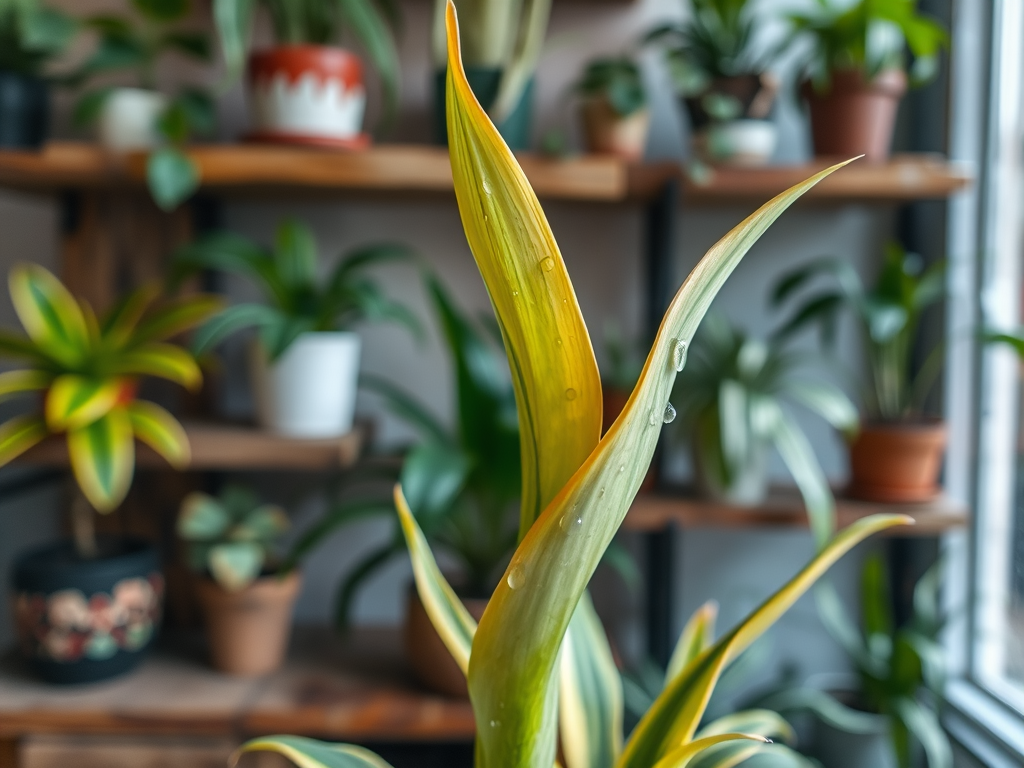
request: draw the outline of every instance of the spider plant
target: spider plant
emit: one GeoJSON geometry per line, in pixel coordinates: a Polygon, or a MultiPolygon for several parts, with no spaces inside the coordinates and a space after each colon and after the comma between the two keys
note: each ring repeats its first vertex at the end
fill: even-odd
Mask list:
{"type": "Polygon", "coordinates": [[[944,297],[945,264],[940,261],[925,268],[917,255],[908,253],[896,242],[887,246],[882,268],[872,287],[867,288],[851,263],[837,259],[819,259],[796,268],[780,277],[773,290],[772,302],[777,308],[789,300],[797,302],[789,318],[776,334],[779,339],[784,338],[808,325],[817,324],[822,341],[829,346],[834,345],[836,324],[840,312],[845,309],[853,310],[861,326],[870,372],[870,386],[865,388],[864,396],[870,416],[884,422],[908,421],[918,417],[941,366],[942,347],[933,349],[916,375],[912,374],[913,347],[924,311],[944,297]],[[829,288],[806,290],[818,277],[827,277],[831,283],[829,288]]]}
{"type": "MultiPolygon", "coordinates": [[[[601,440],[601,386],[591,344],[569,278],[541,208],[518,164],[473,96],[459,58],[455,8],[449,4],[448,129],[456,193],[467,237],[492,299],[510,362],[520,421],[522,476],[519,545],[478,626],[444,579],[399,486],[394,494],[422,602],[450,651],[467,677],[477,728],[476,765],[492,768],[550,768],[555,763],[560,722],[566,767],[668,768],[685,765],[710,746],[735,741],[764,743],[757,722],[727,722],[728,733],[696,733],[708,699],[723,668],[773,623],[839,556],[870,533],[906,521],[902,516],[874,516],[845,529],[802,571],[737,627],[706,646],[702,640],[623,745],[621,684],[608,643],[584,590],[639,488],[655,450],[672,385],[694,331],[718,289],[746,251],[791,202],[834,169],[824,171],[767,203],[715,246],[680,289],[667,312],[630,401],[607,435],[601,440]]],[[[274,750],[306,766],[386,766],[365,749],[279,735],[250,741],[241,751],[274,750]]]]}
{"type": "Polygon", "coordinates": [[[765,492],[765,462],[769,445],[776,448],[800,489],[811,516],[811,526],[820,545],[827,540],[832,528],[832,506],[827,481],[806,437],[786,406],[795,403],[817,414],[846,434],[855,430],[859,421],[856,408],[837,386],[802,375],[808,355],[788,350],[781,341],[763,341],[747,337],[719,316],[708,317],[690,352],[688,365],[676,380],[673,398],[679,412],[679,432],[692,439],[693,457],[702,482],[710,493],[740,503],[758,503],[765,492]]]}
{"type": "MultiPolygon", "coordinates": [[[[30,367],[0,374],[0,399],[24,393],[40,392],[39,410],[17,416],[0,425],[0,466],[6,464],[51,434],[65,434],[72,471],[82,492],[95,510],[109,513],[125,498],[133,475],[136,438],[150,446],[173,466],[182,467],[189,463],[189,444],[183,428],[163,407],[136,398],[140,377],[161,377],[195,391],[201,383],[201,371],[192,356],[184,349],[165,340],[202,322],[221,306],[217,298],[205,296],[182,297],[154,305],[160,289],[148,285],[133,292],[99,319],[86,301],[76,301],[58,279],[40,265],[20,264],[11,269],[9,280],[11,300],[28,337],[0,331],[0,355],[23,361],[30,367]]],[[[79,549],[95,549],[88,534],[79,549]]]]}

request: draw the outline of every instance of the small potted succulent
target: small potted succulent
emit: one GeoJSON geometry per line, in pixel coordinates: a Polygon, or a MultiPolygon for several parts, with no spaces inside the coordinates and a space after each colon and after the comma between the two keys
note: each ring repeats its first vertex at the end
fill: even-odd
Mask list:
{"type": "Polygon", "coordinates": [[[339,437],[352,429],[359,369],[360,337],[350,328],[359,321],[398,321],[418,334],[418,323],[405,307],[387,298],[377,282],[365,274],[368,268],[387,261],[412,259],[410,251],[398,245],[365,246],[342,259],[325,282],[319,279],[317,247],[311,231],[293,219],[279,225],[272,251],[233,234],[213,234],[177,251],[176,268],[180,276],[207,269],[219,269],[237,273],[259,282],[268,303],[233,305],[211,319],[194,335],[193,350],[200,356],[228,336],[244,328],[258,327],[259,334],[250,347],[250,369],[259,422],[263,427],[279,433],[308,438],[339,437]]]}
{"type": "Polygon", "coordinates": [[[149,0],[131,0],[134,18],[105,14],[87,18],[83,23],[100,36],[96,50],[81,66],[72,79],[79,84],[112,74],[130,73],[136,85],[90,87],[80,98],[75,109],[75,121],[81,125],[95,124],[100,144],[113,153],[148,152],[146,175],[155,202],[166,211],[172,209],[194,192],[199,183],[199,168],[180,150],[193,133],[211,134],[215,120],[212,100],[201,88],[185,88],[172,98],[156,89],[156,64],[167,54],[175,53],[203,62],[209,61],[209,42],[207,34],[181,25],[190,11],[190,0],[171,0],[164,2],[149,0]]]}
{"type": "Polygon", "coordinates": [[[889,243],[881,270],[872,288],[866,288],[856,270],[848,262],[836,259],[817,259],[781,276],[774,290],[773,302],[777,307],[790,300],[798,302],[779,334],[784,337],[811,323],[819,324],[825,344],[833,342],[838,312],[850,308],[859,321],[867,355],[870,385],[864,388],[865,419],[850,445],[851,477],[849,492],[864,499],[891,503],[928,501],[939,493],[938,479],[946,443],[946,429],[943,421],[924,414],[925,401],[942,367],[942,347],[936,346],[915,375],[911,369],[914,345],[924,311],[943,297],[945,273],[943,261],[925,268],[919,256],[907,253],[898,243],[889,243]],[[829,279],[829,287],[806,290],[819,276],[829,279]]]}
{"type": "Polygon", "coordinates": [[[274,550],[276,543],[289,528],[289,518],[279,506],[262,503],[252,490],[239,486],[228,486],[216,497],[197,491],[183,500],[177,524],[178,535],[187,543],[189,564],[197,574],[196,587],[206,621],[212,660],[215,667],[230,674],[242,676],[261,676],[279,667],[287,649],[293,605],[301,586],[298,571],[281,569],[281,561],[274,550]]]}
{"type": "MultiPolygon", "coordinates": [[[[463,16],[461,32],[467,77],[475,96],[497,126],[503,138],[513,150],[529,149],[532,111],[533,77],[543,46],[550,14],[551,0],[458,0],[456,4],[463,16]]],[[[435,0],[434,13],[433,46],[436,67],[434,94],[435,131],[438,142],[447,143],[445,100],[446,57],[444,21],[447,0],[435,0]]]]}
{"type": "Polygon", "coordinates": [[[77,23],[61,12],[33,0],[18,2],[5,2],[0,5],[0,147],[12,149],[35,149],[40,147],[48,136],[50,104],[48,80],[44,73],[45,67],[51,60],[65,51],[77,31],[77,23]]]}
{"type": "Polygon", "coordinates": [[[244,66],[255,8],[262,7],[267,10],[276,45],[251,54],[248,63],[248,97],[251,125],[250,140],[318,145],[354,149],[368,146],[370,136],[362,131],[366,102],[366,87],[362,61],[355,53],[337,46],[346,32],[360,43],[378,73],[384,92],[384,114],[386,123],[396,110],[399,79],[398,57],[390,26],[396,21],[385,5],[369,0],[258,0],[213,0],[214,16],[228,70],[236,77],[244,66]]]}
{"type": "Polygon", "coordinates": [[[864,155],[868,162],[881,162],[888,159],[898,105],[907,88],[906,49],[914,56],[909,79],[914,84],[924,83],[936,73],[938,52],[947,42],[947,34],[937,21],[916,11],[917,0],[893,0],[889,2],[859,0],[855,3],[820,2],[811,11],[789,14],[795,40],[806,39],[811,42],[811,52],[805,66],[802,92],[808,102],[815,155],[846,157],[864,155]]]}
{"type": "Polygon", "coordinates": [[[714,163],[757,165],[766,163],[772,156],[777,140],[777,130],[770,117],[778,85],[768,69],[780,52],[779,48],[765,49],[757,33],[765,22],[748,0],[692,0],[692,14],[684,21],[664,25],[649,32],[646,39],[663,47],[670,76],[677,94],[689,115],[695,152],[699,159],[714,163]]]}
{"type": "Polygon", "coordinates": [[[182,426],[161,406],[136,398],[140,379],[149,375],[164,378],[194,390],[201,382],[200,369],[188,351],[164,341],[204,320],[219,307],[219,301],[209,297],[188,297],[153,306],[159,290],[149,286],[132,293],[99,320],[87,304],[77,302],[57,279],[41,266],[23,264],[13,268],[9,279],[13,304],[28,336],[0,332],[0,355],[26,362],[30,367],[0,374],[0,398],[24,394],[36,396],[39,406],[0,425],[0,467],[52,435],[65,437],[72,471],[82,493],[71,503],[73,542],[60,542],[20,556],[13,567],[14,603],[21,643],[32,666],[42,678],[55,682],[81,682],[105,678],[131,669],[139,661],[160,619],[162,579],[156,550],[145,541],[97,538],[92,511],[111,512],[128,493],[134,470],[135,439],[146,444],[177,468],[189,464],[189,444],[182,426]]]}
{"type": "Polygon", "coordinates": [[[636,162],[643,158],[650,118],[646,95],[639,68],[633,59],[624,56],[618,58],[598,59],[589,63],[575,89],[583,99],[581,111],[587,152],[616,155],[636,162]]]}
{"type": "Polygon", "coordinates": [[[708,495],[736,505],[755,506],[764,499],[767,488],[767,461],[769,448],[775,446],[806,500],[812,528],[821,540],[831,524],[826,516],[816,517],[820,498],[830,493],[823,473],[805,435],[786,407],[790,403],[799,405],[817,414],[844,433],[855,431],[859,414],[854,406],[838,386],[800,374],[807,356],[790,351],[782,343],[749,338],[716,315],[708,317],[688,354],[686,366],[677,379],[672,401],[679,413],[679,430],[690,441],[698,487],[708,495]]]}

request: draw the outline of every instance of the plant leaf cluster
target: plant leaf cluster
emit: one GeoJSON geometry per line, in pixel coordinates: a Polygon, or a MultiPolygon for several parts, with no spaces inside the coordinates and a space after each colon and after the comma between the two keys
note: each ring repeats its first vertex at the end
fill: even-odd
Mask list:
{"type": "Polygon", "coordinates": [[[930,352],[916,375],[912,373],[914,344],[924,311],[945,297],[945,263],[939,260],[926,268],[918,255],[908,253],[896,242],[887,246],[881,271],[869,290],[851,264],[843,260],[828,258],[814,260],[781,276],[773,289],[772,304],[779,308],[788,301],[796,303],[789,316],[777,333],[778,338],[785,338],[807,326],[817,325],[822,343],[828,347],[834,346],[838,317],[843,310],[852,310],[860,324],[870,371],[870,386],[864,389],[868,410],[876,418],[889,422],[917,418],[941,366],[943,347],[937,347],[930,352]],[[830,286],[815,290],[810,288],[819,277],[828,277],[830,286]]]}
{"type": "Polygon", "coordinates": [[[201,573],[208,572],[218,584],[228,591],[242,591],[274,564],[274,544],[289,529],[289,518],[279,506],[263,503],[251,489],[230,484],[216,497],[200,492],[191,493],[183,500],[177,523],[177,534],[189,544],[189,561],[193,569],[201,573]]]}
{"type": "Polygon", "coordinates": [[[626,117],[644,109],[648,103],[639,68],[633,59],[624,56],[616,58],[598,59],[589,63],[576,87],[577,91],[586,98],[603,98],[618,116],[626,117]]]}
{"type": "Polygon", "coordinates": [[[824,418],[830,425],[847,434],[856,431],[859,413],[842,390],[830,383],[801,375],[809,356],[788,350],[780,339],[764,341],[748,337],[717,316],[707,318],[690,352],[687,365],[676,381],[673,396],[681,432],[693,438],[695,450],[709,480],[721,491],[729,489],[750,465],[757,464],[770,444],[776,448],[803,495],[818,546],[825,544],[835,530],[834,507],[827,480],[802,429],[788,411],[787,404],[797,404],[824,418]]]}
{"type": "Polygon", "coordinates": [[[0,374],[0,398],[41,391],[41,412],[17,416],[0,425],[0,466],[6,464],[50,434],[66,434],[72,470],[83,493],[95,509],[109,513],[126,496],[134,470],[135,438],[147,444],[176,468],[188,465],[189,445],[183,428],[166,410],[156,404],[135,399],[139,378],[146,376],[161,377],[195,391],[201,383],[201,371],[189,352],[166,340],[201,323],[220,308],[219,298],[208,296],[187,296],[154,304],[160,292],[157,286],[147,285],[130,294],[99,319],[86,301],[77,301],[51,273],[39,265],[19,264],[12,269],[8,280],[13,304],[28,337],[0,331],[0,355],[27,362],[30,367],[0,374]]]}
{"type": "MultiPolygon", "coordinates": [[[[619,751],[613,724],[621,721],[621,689],[608,668],[611,652],[584,590],[639,489],[658,441],[663,414],[686,348],[718,289],[755,241],[794,200],[834,169],[826,170],[774,199],[741,223],[707,254],[678,292],[667,311],[633,395],[609,432],[601,439],[601,387],[593,352],[565,267],[538,202],[518,164],[472,94],[460,60],[455,8],[449,3],[447,14],[449,47],[447,123],[455,189],[467,238],[491,297],[509,359],[518,410],[523,483],[519,544],[477,627],[443,578],[399,486],[394,499],[411,551],[420,598],[443,640],[466,671],[477,725],[476,764],[482,768],[551,768],[556,759],[559,720],[564,711],[572,713],[567,729],[579,748],[568,768],[682,768],[707,749],[723,743],[766,741],[760,735],[735,732],[696,735],[707,703],[723,669],[765,631],[845,552],[871,533],[907,521],[901,516],[873,516],[839,533],[814,560],[742,622],[699,653],[669,683],[619,751]],[[567,657],[574,669],[562,673],[567,657]]],[[[271,737],[243,746],[242,750],[288,750],[311,766],[354,765],[335,759],[328,746],[271,737]]]]}
{"type": "Polygon", "coordinates": [[[805,65],[807,75],[819,90],[827,90],[832,72],[844,69],[860,69],[870,80],[886,69],[905,69],[907,48],[914,59],[909,73],[913,83],[920,84],[934,77],[937,70],[938,54],[948,43],[948,36],[939,22],[929,16],[917,12],[917,0],[860,0],[852,5],[826,0],[817,0],[816,5],[807,12],[788,14],[792,27],[791,40],[808,39],[811,44],[811,52],[805,65]]]}
{"type": "Polygon", "coordinates": [[[0,70],[15,72],[27,76],[42,77],[45,66],[51,61],[65,52],[79,28],[75,19],[59,10],[45,5],[37,0],[0,0],[0,70]]]}
{"type": "Polygon", "coordinates": [[[183,247],[175,253],[174,266],[177,278],[203,270],[221,270],[241,275],[255,281],[264,293],[265,304],[239,304],[227,308],[207,322],[195,335],[192,348],[197,355],[202,355],[228,336],[244,328],[256,327],[270,360],[277,360],[300,334],[310,332],[347,330],[359,321],[392,321],[402,323],[415,334],[419,333],[419,323],[406,307],[388,298],[377,281],[364,274],[369,267],[392,261],[410,261],[414,256],[405,246],[384,244],[363,247],[343,257],[325,281],[319,280],[317,246],[311,230],[297,220],[287,219],[276,230],[273,248],[269,250],[243,237],[229,233],[214,233],[183,247]]]}

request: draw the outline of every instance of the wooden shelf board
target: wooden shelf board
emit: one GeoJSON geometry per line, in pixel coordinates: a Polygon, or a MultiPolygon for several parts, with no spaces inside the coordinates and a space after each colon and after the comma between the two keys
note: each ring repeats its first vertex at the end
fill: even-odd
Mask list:
{"type": "MultiPolygon", "coordinates": [[[[659,494],[642,494],[636,498],[624,522],[624,529],[647,532],[662,530],[671,525],[683,528],[724,528],[777,529],[807,527],[806,512],[796,488],[773,488],[764,503],[755,507],[742,507],[692,496],[659,494]]],[[[893,529],[887,534],[899,536],[933,536],[967,524],[970,511],[942,497],[926,504],[882,504],[845,498],[840,495],[837,499],[838,527],[843,528],[868,515],[878,513],[904,514],[914,518],[916,525],[893,529]]]]}
{"type": "MultiPolygon", "coordinates": [[[[360,152],[249,144],[196,145],[188,151],[200,166],[205,189],[222,195],[265,195],[287,191],[377,194],[451,194],[452,180],[446,148],[423,145],[379,145],[360,152]]],[[[612,203],[648,200],[658,193],[664,183],[681,172],[679,166],[670,162],[632,164],[614,157],[590,155],[555,160],[524,152],[518,159],[540,198],[612,203]]],[[[106,154],[94,144],[54,141],[38,153],[0,151],[0,187],[46,192],[74,189],[109,189],[140,186],[144,178],[144,154],[134,154],[120,159],[106,154]]],[[[902,155],[888,163],[873,165],[859,160],[816,186],[806,197],[817,200],[886,202],[944,198],[969,185],[972,174],[933,155],[902,155]]],[[[829,164],[822,160],[803,165],[759,168],[713,168],[697,181],[692,174],[684,179],[684,199],[688,205],[721,205],[733,203],[762,203],[829,164]]]]}
{"type": "Polygon", "coordinates": [[[399,632],[389,629],[359,629],[343,640],[323,627],[297,627],[287,662],[279,671],[260,679],[240,679],[217,673],[205,665],[202,644],[189,637],[186,642],[166,643],[134,672],[117,679],[92,685],[69,687],[48,686],[31,678],[14,652],[0,662],[0,739],[42,734],[221,736],[240,739],[279,732],[344,741],[470,741],[476,732],[469,700],[447,698],[419,689],[411,679],[402,654],[399,632]]]}
{"type": "MultiPolygon", "coordinates": [[[[196,422],[185,424],[192,451],[191,470],[327,470],[348,467],[358,459],[362,443],[362,432],[358,429],[339,438],[321,439],[303,439],[287,437],[249,427],[196,422]]],[[[68,462],[66,442],[63,436],[54,436],[34,447],[20,457],[18,462],[47,466],[66,466],[68,462]]],[[[136,465],[145,468],[169,468],[167,462],[146,446],[137,443],[136,465]]]]}

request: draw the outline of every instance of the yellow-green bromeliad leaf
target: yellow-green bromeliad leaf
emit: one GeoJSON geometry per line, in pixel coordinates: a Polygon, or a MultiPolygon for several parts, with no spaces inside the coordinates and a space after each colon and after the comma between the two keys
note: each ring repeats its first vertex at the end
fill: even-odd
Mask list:
{"type": "Polygon", "coordinates": [[[97,511],[105,513],[114,509],[124,499],[130,485],[134,468],[134,453],[133,430],[126,408],[118,405],[101,418],[82,428],[71,430],[67,433],[68,448],[73,471],[79,486],[88,500],[97,511]]]}
{"type": "Polygon", "coordinates": [[[109,367],[109,373],[120,375],[135,376],[152,376],[166,379],[179,384],[193,391],[197,390],[202,380],[201,370],[192,355],[181,347],[165,343],[151,342],[132,350],[120,353],[109,367]]]}
{"type": "Polygon", "coordinates": [[[447,118],[449,147],[455,191],[467,239],[490,296],[502,333],[511,369],[519,417],[523,482],[520,534],[521,539],[544,508],[592,451],[600,436],[602,400],[600,378],[591,343],[563,260],[541,207],[521,168],[476,100],[465,77],[461,59],[454,5],[447,5],[448,64],[447,73],[447,118]]]}
{"type": "Polygon", "coordinates": [[[761,744],[769,743],[768,739],[754,734],[734,733],[728,733],[704,737],[687,743],[676,748],[664,757],[653,764],[653,768],[684,768],[702,753],[719,745],[739,741],[752,741],[761,744]]]}
{"type": "Polygon", "coordinates": [[[282,755],[300,768],[392,768],[391,765],[368,750],[357,746],[338,744],[330,744],[307,738],[292,736],[268,736],[249,741],[237,750],[229,762],[232,767],[236,765],[241,754],[249,752],[272,752],[282,755]]]}
{"type": "Polygon", "coordinates": [[[12,268],[9,279],[10,294],[17,314],[28,335],[47,356],[64,365],[75,365],[85,357],[89,343],[89,334],[86,322],[80,307],[73,297],[54,275],[44,268],[34,264],[20,264],[12,268]]]}
{"type": "Polygon", "coordinates": [[[714,631],[718,610],[717,602],[712,600],[705,603],[693,614],[684,627],[669,662],[665,676],[666,682],[671,681],[681,673],[705,651],[714,641],[714,631]]]}
{"type": "Polygon", "coordinates": [[[42,390],[48,387],[53,379],[53,375],[46,371],[34,369],[26,369],[24,370],[17,370],[0,373],[0,400],[28,392],[42,390]]]}
{"type": "Polygon", "coordinates": [[[178,421],[167,411],[158,405],[144,401],[132,401],[126,409],[134,434],[140,440],[148,445],[177,469],[184,469],[190,461],[190,445],[184,429],[178,421]]]}
{"type": "Polygon", "coordinates": [[[115,378],[100,379],[73,374],[66,374],[57,377],[48,391],[45,402],[45,417],[51,431],[56,432],[79,429],[92,423],[107,414],[117,404],[127,383],[123,379],[115,378]]]}
{"type": "Polygon", "coordinates": [[[25,415],[12,418],[0,425],[0,466],[5,465],[45,438],[49,432],[43,419],[35,415],[25,415]]]}

